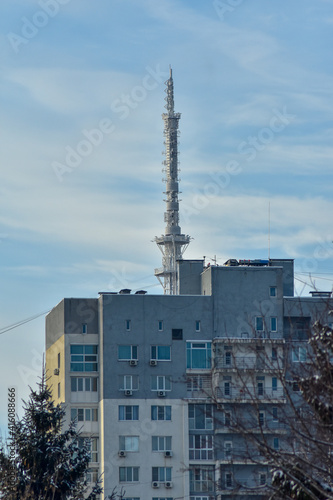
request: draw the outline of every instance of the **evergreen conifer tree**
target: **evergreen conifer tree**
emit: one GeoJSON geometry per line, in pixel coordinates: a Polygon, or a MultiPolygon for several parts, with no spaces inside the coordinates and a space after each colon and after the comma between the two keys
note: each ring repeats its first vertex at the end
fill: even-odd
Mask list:
{"type": "Polygon", "coordinates": [[[67,499],[76,500],[86,498],[93,500],[99,497],[102,490],[97,482],[88,496],[85,475],[89,467],[89,443],[80,448],[78,444],[79,434],[73,422],[66,431],[62,427],[65,415],[65,409],[60,405],[55,405],[52,399],[51,391],[46,382],[45,372],[43,374],[37,390],[32,390],[28,402],[24,402],[24,415],[22,419],[17,421],[11,426],[10,439],[10,447],[15,450],[15,455],[8,452],[3,445],[0,451],[0,498],[8,500],[62,500],[67,499]]]}

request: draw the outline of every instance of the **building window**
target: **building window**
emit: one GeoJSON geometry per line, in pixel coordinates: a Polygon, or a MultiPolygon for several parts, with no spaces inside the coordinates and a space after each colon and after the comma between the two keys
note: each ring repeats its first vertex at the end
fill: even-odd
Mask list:
{"type": "Polygon", "coordinates": [[[232,443],[231,441],[228,441],[224,442],[224,459],[226,460],[230,460],[232,457],[232,443]]]}
{"type": "Polygon", "coordinates": [[[75,420],[79,422],[90,421],[98,421],[98,409],[96,408],[72,408],[71,411],[71,420],[75,420]]]}
{"type": "Polygon", "coordinates": [[[276,421],[274,422],[278,421],[278,409],[277,407],[273,407],[272,410],[272,415],[273,421],[276,421]]]}
{"type": "Polygon", "coordinates": [[[58,384],[58,398],[62,397],[61,396],[61,386],[59,382],[58,384]]]}
{"type": "Polygon", "coordinates": [[[135,420],[135,421],[139,420],[139,406],[133,405],[135,406],[129,405],[120,405],[118,408],[118,417],[120,421],[128,421],[135,420]]]}
{"type": "Polygon", "coordinates": [[[201,330],[201,324],[200,320],[196,320],[195,325],[195,330],[196,332],[200,332],[201,330]]]}
{"type": "Polygon", "coordinates": [[[61,357],[61,355],[59,351],[57,358],[58,365],[58,369],[60,369],[61,357]]]}
{"type": "Polygon", "coordinates": [[[118,348],[118,360],[121,361],[137,360],[138,359],[137,346],[135,345],[119,345],[118,348]]]}
{"type": "Polygon", "coordinates": [[[98,345],[87,345],[71,344],[70,349],[71,359],[70,368],[72,372],[78,371],[83,372],[91,372],[98,371],[98,345]]]}
{"type": "Polygon", "coordinates": [[[306,362],[307,360],[307,351],[305,346],[298,346],[292,348],[292,361],[295,362],[306,362]]]}
{"type": "Polygon", "coordinates": [[[295,392],[299,392],[300,390],[299,383],[298,385],[297,381],[293,381],[292,384],[292,390],[295,392]]]}
{"type": "Polygon", "coordinates": [[[269,293],[270,297],[276,297],[277,295],[277,287],[273,286],[269,288],[269,293]]]}
{"type": "Polygon", "coordinates": [[[83,391],[92,392],[97,392],[97,377],[71,377],[71,391],[74,392],[79,392],[83,391]]]}
{"type": "Polygon", "coordinates": [[[277,450],[275,451],[279,450],[279,439],[278,437],[274,437],[273,440],[273,446],[274,450],[277,450]]]}
{"type": "Polygon", "coordinates": [[[211,342],[187,342],[187,369],[211,369],[211,342]]]}
{"type": "Polygon", "coordinates": [[[170,467],[152,467],[152,481],[155,482],[155,481],[160,482],[171,481],[172,479],[172,468],[170,467]]]}
{"type": "Polygon", "coordinates": [[[189,474],[190,476],[190,492],[214,492],[214,487],[215,481],[214,466],[204,466],[202,467],[196,467],[190,468],[189,474]]]}
{"type": "Polygon", "coordinates": [[[277,349],[276,347],[272,347],[272,350],[271,357],[273,361],[277,361],[278,358],[277,353],[277,349]]]}
{"type": "Polygon", "coordinates": [[[164,321],[160,320],[158,322],[158,331],[161,331],[159,332],[163,331],[163,322],[164,321]]]}
{"type": "Polygon", "coordinates": [[[263,396],[264,394],[264,382],[260,381],[258,382],[257,383],[257,390],[258,396],[263,396]]]}
{"type": "Polygon", "coordinates": [[[170,361],[171,359],[171,346],[152,345],[154,346],[151,346],[151,358],[152,360],[165,361],[170,361]]]}
{"type": "Polygon", "coordinates": [[[183,330],[181,329],[172,329],[172,340],[182,340],[183,338],[183,330]]]}
{"type": "Polygon", "coordinates": [[[232,352],[230,351],[226,351],[225,354],[225,365],[226,367],[230,367],[232,364],[232,352]]]}
{"type": "Polygon", "coordinates": [[[265,424],[265,412],[263,411],[259,411],[258,416],[258,421],[259,427],[263,427],[265,424]]]}
{"type": "Polygon", "coordinates": [[[119,482],[138,482],[139,480],[139,467],[119,467],[119,482]]]}
{"type": "Polygon", "coordinates": [[[224,396],[228,396],[227,397],[231,396],[232,391],[231,388],[231,382],[229,381],[224,381],[224,396]]]}
{"type": "Polygon", "coordinates": [[[171,389],[171,377],[169,376],[151,376],[151,390],[160,391],[170,391],[171,389]]]}
{"type": "Polygon", "coordinates": [[[189,435],[189,460],[213,460],[213,435],[189,435]]]}
{"type": "Polygon", "coordinates": [[[263,317],[261,316],[257,317],[256,316],[255,323],[256,327],[256,331],[263,331],[264,329],[264,324],[263,317]]]}
{"type": "Polygon", "coordinates": [[[225,487],[228,488],[232,488],[233,486],[233,474],[230,472],[226,472],[225,475],[225,487]]]}
{"type": "Polygon", "coordinates": [[[121,451],[134,452],[138,452],[139,450],[139,436],[119,436],[119,450],[121,451]]]}
{"type": "Polygon", "coordinates": [[[276,332],[277,330],[277,318],[275,317],[271,317],[270,320],[270,328],[271,332],[276,332]]]}
{"type": "Polygon", "coordinates": [[[154,420],[171,420],[171,406],[160,406],[154,405],[152,406],[151,407],[151,419],[154,420]]]}
{"type": "Polygon", "coordinates": [[[189,429],[196,429],[213,430],[213,424],[212,405],[206,404],[189,404],[188,407],[189,429]]]}
{"type": "Polygon", "coordinates": [[[266,473],[259,473],[259,485],[261,486],[265,486],[267,483],[267,477],[266,473]]]}
{"type": "Polygon", "coordinates": [[[98,473],[98,469],[88,469],[86,473],[86,479],[87,483],[96,483],[98,479],[99,475],[98,473]]]}
{"type": "Polygon", "coordinates": [[[87,325],[88,324],[84,323],[82,325],[82,334],[87,334],[87,325]]]}
{"type": "Polygon", "coordinates": [[[119,378],[119,390],[138,390],[139,388],[139,379],[138,375],[120,375],[119,378]]]}
{"type": "Polygon", "coordinates": [[[227,427],[231,426],[231,412],[229,411],[225,411],[224,414],[224,425],[227,427]]]}
{"type": "Polygon", "coordinates": [[[127,319],[126,321],[125,319],[125,327],[126,331],[130,331],[131,329],[131,320],[127,319]]]}
{"type": "Polygon", "coordinates": [[[272,377],[272,391],[277,391],[278,387],[278,382],[277,377],[272,377]]]}
{"type": "Polygon", "coordinates": [[[171,451],[172,449],[172,437],[170,436],[152,436],[152,451],[158,452],[163,451],[171,451]]]}
{"type": "Polygon", "coordinates": [[[90,462],[98,462],[98,438],[85,438],[81,437],[79,438],[78,439],[78,447],[81,448],[85,447],[87,450],[89,454],[90,462]]]}

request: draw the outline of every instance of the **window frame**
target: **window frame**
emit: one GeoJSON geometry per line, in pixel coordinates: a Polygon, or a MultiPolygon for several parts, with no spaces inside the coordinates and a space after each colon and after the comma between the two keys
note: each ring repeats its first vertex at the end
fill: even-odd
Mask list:
{"type": "Polygon", "coordinates": [[[79,372],[86,373],[93,373],[98,372],[99,368],[98,344],[70,344],[70,372],[73,373],[79,372]],[[77,350],[82,347],[82,352],[71,352],[77,350]],[[91,366],[92,370],[87,368],[91,366]],[[90,348],[93,352],[89,352],[90,348]],[[88,358],[95,358],[91,359],[88,358]]]}
{"type": "Polygon", "coordinates": [[[171,345],[151,345],[150,348],[150,359],[152,360],[161,361],[171,361],[171,345]],[[168,348],[169,350],[169,357],[166,358],[161,352],[163,348],[168,348]]]}
{"type": "Polygon", "coordinates": [[[139,389],[139,377],[138,375],[126,374],[122,374],[124,375],[119,375],[119,390],[121,391],[125,391],[129,390],[134,391],[138,391],[139,389]],[[127,383],[130,382],[129,384],[127,383]]]}
{"type": "Polygon", "coordinates": [[[272,316],[271,318],[270,316],[270,331],[272,332],[276,332],[278,331],[277,322],[277,318],[276,316],[272,316]]]}
{"type": "Polygon", "coordinates": [[[172,480],[172,467],[162,466],[153,466],[152,469],[152,482],[171,482],[172,480]]]}
{"type": "Polygon", "coordinates": [[[139,478],[139,467],[137,466],[122,466],[120,467],[119,468],[119,482],[122,483],[131,483],[135,482],[138,483],[140,479],[139,478]],[[124,478],[122,478],[122,474],[124,471],[124,478]],[[132,477],[136,476],[136,478],[132,477]]]}
{"type": "Polygon", "coordinates": [[[189,434],[189,460],[214,460],[214,434],[189,434]]]}
{"type": "Polygon", "coordinates": [[[71,376],[71,392],[98,392],[98,377],[73,376],[71,376]],[[75,384],[75,389],[73,389],[73,388],[75,384]],[[89,388],[86,387],[89,386],[89,388]],[[82,389],[79,388],[82,387],[82,389]],[[96,387],[96,389],[93,388],[96,387]],[[89,379],[89,384],[88,382],[89,379]]]}
{"type": "Polygon", "coordinates": [[[307,362],[307,350],[306,346],[302,345],[297,345],[299,346],[292,346],[292,362],[295,363],[295,362],[299,363],[303,363],[307,362]]]}
{"type": "Polygon", "coordinates": [[[151,420],[154,421],[171,421],[172,419],[172,409],[171,405],[161,406],[163,405],[151,405],[151,420]],[[155,412],[157,418],[152,418],[155,416],[155,412]],[[160,418],[158,417],[163,417],[164,418],[160,418]]]}
{"type": "Polygon", "coordinates": [[[167,391],[165,392],[171,391],[172,387],[172,385],[171,376],[163,375],[151,375],[151,391],[167,391]],[[156,383],[153,382],[155,381],[156,383]]]}
{"type": "Polygon", "coordinates": [[[172,436],[151,436],[152,438],[152,452],[157,453],[168,451],[172,451],[172,436]]]}
{"type": "Polygon", "coordinates": [[[138,360],[138,347],[137,345],[119,344],[118,347],[118,361],[125,361],[138,360]],[[130,348],[128,353],[124,353],[121,358],[120,349],[130,348]]]}
{"type": "Polygon", "coordinates": [[[134,453],[139,452],[140,438],[139,436],[123,435],[119,435],[119,451],[126,451],[124,452],[134,453]]]}
{"type": "Polygon", "coordinates": [[[186,341],[186,368],[196,370],[210,370],[212,365],[212,342],[205,340],[201,341],[197,340],[198,341],[186,341]],[[204,356],[204,360],[200,358],[196,359],[193,357],[194,353],[200,350],[204,356]],[[196,366],[198,365],[205,365],[203,366],[196,366]]]}
{"type": "Polygon", "coordinates": [[[118,405],[118,421],[138,421],[139,419],[139,405],[118,405]],[[132,416],[132,418],[126,418],[127,414],[132,416]],[[120,418],[122,413],[125,418],[120,418]],[[137,417],[138,418],[133,418],[136,416],[135,413],[137,413],[137,417]],[[127,408],[130,408],[130,411],[127,410],[127,408]]]}

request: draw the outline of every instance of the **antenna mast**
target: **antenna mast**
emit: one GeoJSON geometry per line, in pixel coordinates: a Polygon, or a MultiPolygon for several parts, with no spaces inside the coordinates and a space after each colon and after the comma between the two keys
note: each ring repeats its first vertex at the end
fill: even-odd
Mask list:
{"type": "Polygon", "coordinates": [[[161,114],[164,122],[165,150],[164,171],[166,175],[165,181],[166,185],[166,200],[166,210],[164,214],[164,220],[166,224],[165,234],[159,237],[155,237],[155,241],[162,253],[162,268],[155,269],[155,275],[163,286],[165,294],[175,295],[179,293],[176,262],[181,260],[184,252],[190,242],[190,236],[181,234],[181,229],[179,225],[179,200],[178,196],[179,192],[178,165],[178,127],[181,114],[174,112],[174,90],[171,66],[169,79],[165,82],[166,86],[166,103],[165,107],[168,112],[161,114]]]}

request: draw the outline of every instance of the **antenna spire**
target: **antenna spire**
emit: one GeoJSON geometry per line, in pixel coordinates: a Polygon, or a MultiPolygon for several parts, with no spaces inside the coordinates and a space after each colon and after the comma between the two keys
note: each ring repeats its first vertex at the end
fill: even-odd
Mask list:
{"type": "Polygon", "coordinates": [[[187,247],[191,238],[187,235],[181,234],[181,229],[179,225],[179,201],[178,196],[179,192],[178,165],[178,127],[181,114],[174,112],[174,90],[172,73],[172,69],[170,65],[170,74],[169,79],[165,82],[166,86],[166,103],[165,107],[168,112],[161,114],[164,122],[165,150],[165,155],[166,159],[163,163],[165,167],[166,178],[164,180],[166,183],[166,200],[166,210],[164,216],[164,220],[166,223],[165,234],[159,237],[155,237],[155,241],[162,252],[162,268],[155,270],[155,274],[163,286],[165,294],[179,294],[179,289],[177,275],[177,261],[182,259],[183,254],[187,247]],[[164,278],[163,283],[160,278],[164,278]]]}

